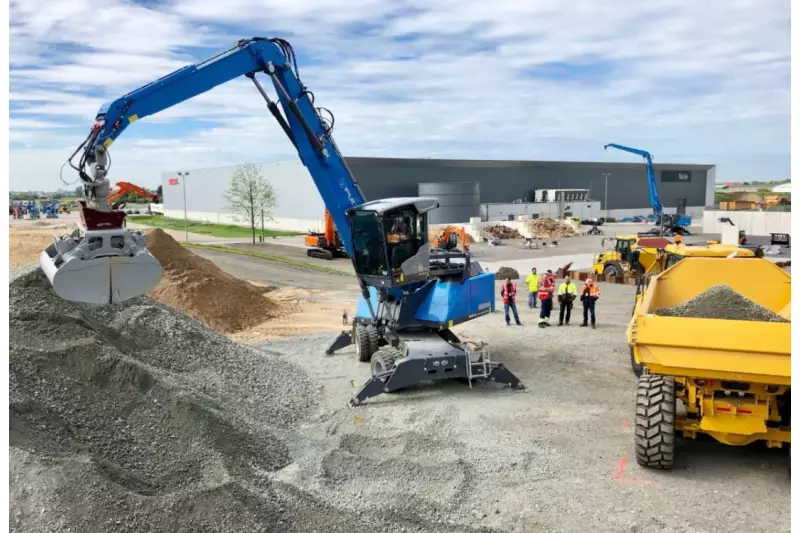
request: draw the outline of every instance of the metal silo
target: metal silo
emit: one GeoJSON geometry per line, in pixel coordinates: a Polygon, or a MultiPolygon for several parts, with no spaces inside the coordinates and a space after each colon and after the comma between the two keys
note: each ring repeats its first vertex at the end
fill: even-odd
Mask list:
{"type": "Polygon", "coordinates": [[[479,183],[473,182],[439,182],[437,183],[419,183],[418,188],[419,196],[435,197],[439,199],[440,206],[429,213],[428,224],[467,224],[471,217],[480,217],[480,192],[479,183]]]}

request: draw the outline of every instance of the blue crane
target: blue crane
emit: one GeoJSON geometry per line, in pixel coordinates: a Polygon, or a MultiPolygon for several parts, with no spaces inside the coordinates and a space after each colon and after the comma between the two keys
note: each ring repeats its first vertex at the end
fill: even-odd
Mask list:
{"type": "Polygon", "coordinates": [[[647,151],[629,147],[622,145],[611,143],[604,146],[605,151],[609,147],[635,154],[643,157],[646,163],[646,170],[648,182],[650,201],[656,221],[657,229],[653,233],[663,234],[668,233],[677,233],[688,234],[688,231],[683,227],[689,224],[687,217],[674,216],[664,214],[663,210],[663,206],[660,199],[653,163],[652,155],[647,151]]]}
{"type": "Polygon", "coordinates": [[[499,362],[490,360],[487,348],[462,343],[450,329],[455,325],[495,311],[495,275],[487,272],[465,251],[432,251],[427,239],[427,212],[439,206],[438,198],[393,198],[367,201],[332,138],[334,117],[327,109],[314,107],[315,96],[300,80],[293,47],[283,39],[258,37],[238,41],[235,46],[203,62],[180,69],[100,107],[88,136],[67,160],[83,182],[85,201],[78,203],[84,225],[78,234],[61,237],[40,254],[40,264],[57,294],[70,301],[99,304],[117,303],[147,293],[162,277],[161,264],[146,250],[144,234],[125,228],[125,214],[108,205],[110,146],[130,125],[243,75],[250,79],[310,173],[350,257],[361,289],[357,312],[348,331],[343,331],[326,351],[327,356],[353,343],[359,360],[371,363],[372,376],[350,401],[355,406],[370,397],[400,389],[419,382],[451,378],[484,379],[523,389],[522,383],[499,362]],[[273,101],[255,75],[264,74],[270,80],[278,97],[273,101]]]}

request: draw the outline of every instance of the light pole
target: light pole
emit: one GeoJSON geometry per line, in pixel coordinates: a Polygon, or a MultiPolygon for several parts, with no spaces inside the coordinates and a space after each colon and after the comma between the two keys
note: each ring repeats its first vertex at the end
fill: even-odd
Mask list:
{"type": "Polygon", "coordinates": [[[609,173],[603,173],[602,175],[604,176],[605,180],[605,192],[604,196],[605,196],[604,202],[605,220],[603,221],[607,221],[608,217],[608,200],[607,196],[608,194],[608,179],[609,173]]]}
{"type": "Polygon", "coordinates": [[[177,175],[181,178],[183,194],[184,214],[185,242],[188,242],[188,223],[187,214],[186,191],[186,186],[187,184],[185,179],[189,174],[188,170],[187,172],[178,172],[177,175]]]}

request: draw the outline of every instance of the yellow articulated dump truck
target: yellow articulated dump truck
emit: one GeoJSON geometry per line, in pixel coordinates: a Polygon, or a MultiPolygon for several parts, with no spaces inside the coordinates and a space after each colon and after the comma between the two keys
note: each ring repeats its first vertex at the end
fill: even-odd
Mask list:
{"type": "Polygon", "coordinates": [[[634,312],[628,332],[632,355],[644,367],[638,383],[635,423],[635,446],[637,462],[646,467],[669,469],[674,465],[676,433],[691,439],[704,432],[723,444],[740,446],[763,440],[770,448],[790,444],[791,318],[791,276],[766,259],[693,257],[677,262],[652,278],[634,312]]]}

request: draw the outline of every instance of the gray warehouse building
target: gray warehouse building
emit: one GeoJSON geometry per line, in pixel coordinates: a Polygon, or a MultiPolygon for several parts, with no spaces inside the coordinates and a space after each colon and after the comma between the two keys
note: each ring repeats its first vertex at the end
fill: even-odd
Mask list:
{"type": "MultiPolygon", "coordinates": [[[[431,214],[431,223],[465,223],[472,217],[480,216],[483,220],[501,220],[520,214],[533,213],[538,204],[537,190],[571,190],[584,192],[568,202],[567,210],[574,216],[607,216],[619,219],[626,216],[646,215],[651,212],[645,162],[622,163],[421,159],[347,157],[346,161],[368,199],[415,196],[437,196],[442,206],[431,214]]],[[[183,217],[185,191],[187,217],[191,219],[225,223],[236,222],[227,208],[223,194],[236,166],[201,169],[189,169],[163,173],[164,209],[167,216],[183,217]]],[[[308,172],[299,160],[261,164],[265,178],[271,182],[279,200],[269,223],[271,227],[304,231],[322,228],[324,205],[308,172]]],[[[701,216],[705,206],[714,206],[715,165],[679,164],[656,164],[655,169],[661,201],[668,213],[680,208],[693,217],[701,216]]]]}

